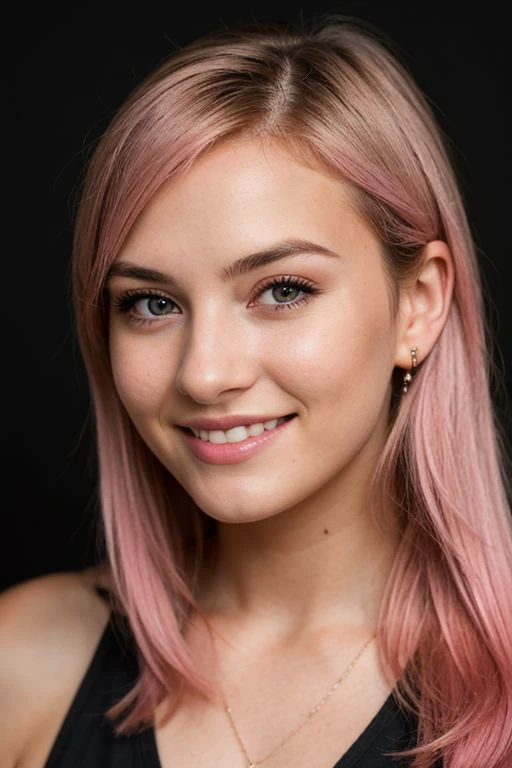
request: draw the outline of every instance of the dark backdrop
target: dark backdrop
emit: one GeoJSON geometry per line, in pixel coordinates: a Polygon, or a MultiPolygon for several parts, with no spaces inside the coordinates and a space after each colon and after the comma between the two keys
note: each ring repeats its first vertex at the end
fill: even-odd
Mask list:
{"type": "MultiPolygon", "coordinates": [[[[436,2],[359,2],[336,4],[246,2],[235,9],[223,3],[175,8],[172,4],[68,3],[57,9],[42,3],[43,10],[21,10],[15,27],[4,26],[4,36],[13,47],[18,72],[13,113],[17,115],[14,157],[21,183],[18,195],[10,191],[14,211],[4,219],[4,231],[12,235],[2,263],[9,270],[1,303],[8,350],[4,380],[4,499],[9,499],[3,513],[1,587],[47,572],[81,568],[95,561],[95,459],[86,423],[88,407],[87,388],[71,325],[68,279],[73,194],[79,182],[86,154],[131,89],[168,53],[219,24],[255,17],[263,19],[309,17],[322,11],[341,11],[370,20],[395,40],[408,67],[429,98],[451,144],[479,254],[486,295],[486,310],[497,342],[493,357],[506,382],[506,390],[493,392],[500,419],[510,436],[510,413],[504,397],[512,382],[511,308],[509,299],[510,139],[505,112],[510,83],[507,70],[505,13],[489,2],[473,8],[436,2]]],[[[10,148],[4,145],[4,160],[9,160],[10,148]]]]}

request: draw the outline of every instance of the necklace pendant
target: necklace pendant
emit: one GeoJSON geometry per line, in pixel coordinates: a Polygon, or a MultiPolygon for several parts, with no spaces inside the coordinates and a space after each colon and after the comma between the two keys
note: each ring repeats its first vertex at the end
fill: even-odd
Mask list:
{"type": "Polygon", "coordinates": [[[256,768],[256,763],[250,762],[252,763],[249,763],[247,768],[256,768]]]}

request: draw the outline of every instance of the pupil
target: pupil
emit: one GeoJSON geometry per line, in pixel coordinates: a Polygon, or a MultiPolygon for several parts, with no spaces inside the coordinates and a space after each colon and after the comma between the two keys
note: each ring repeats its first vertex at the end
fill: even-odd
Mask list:
{"type": "Polygon", "coordinates": [[[167,300],[163,298],[156,298],[150,300],[148,306],[150,310],[153,314],[163,314],[167,309],[167,300]]]}
{"type": "Polygon", "coordinates": [[[280,286],[277,290],[278,290],[284,293],[283,299],[284,298],[290,298],[289,292],[291,291],[292,293],[297,291],[297,288],[290,286],[282,285],[284,286],[280,286]]]}

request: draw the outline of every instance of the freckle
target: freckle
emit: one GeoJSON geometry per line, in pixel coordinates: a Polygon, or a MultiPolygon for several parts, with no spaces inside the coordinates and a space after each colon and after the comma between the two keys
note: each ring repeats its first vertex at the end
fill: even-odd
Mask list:
{"type": "Polygon", "coordinates": [[[324,529],[324,534],[328,535],[327,534],[329,533],[328,529],[324,529]]]}

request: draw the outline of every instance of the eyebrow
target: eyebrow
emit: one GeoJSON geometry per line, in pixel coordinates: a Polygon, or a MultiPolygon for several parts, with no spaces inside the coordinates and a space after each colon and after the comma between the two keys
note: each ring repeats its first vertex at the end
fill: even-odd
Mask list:
{"type": "MultiPolygon", "coordinates": [[[[317,243],[301,239],[290,239],[278,243],[268,248],[241,258],[222,270],[219,277],[224,282],[280,260],[298,255],[320,255],[332,258],[339,258],[339,254],[317,243]]],[[[136,279],[151,282],[165,282],[175,284],[176,280],[170,275],[154,269],[135,265],[129,262],[117,261],[111,267],[107,276],[107,281],[116,276],[136,279]]]]}

